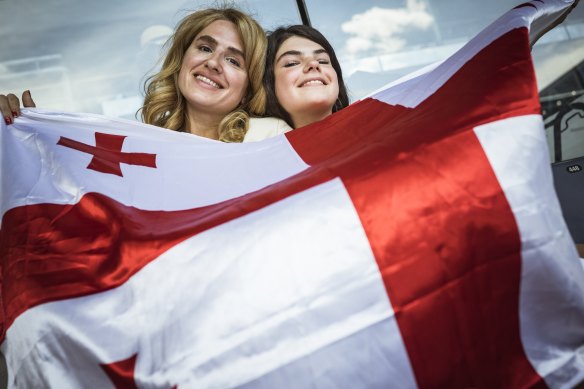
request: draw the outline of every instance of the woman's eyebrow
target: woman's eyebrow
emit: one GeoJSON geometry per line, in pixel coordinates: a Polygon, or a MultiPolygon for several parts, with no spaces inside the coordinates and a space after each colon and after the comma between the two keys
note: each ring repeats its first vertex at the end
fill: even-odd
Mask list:
{"type": "Polygon", "coordinates": [[[278,62],[285,56],[291,55],[294,56],[301,56],[302,54],[302,52],[295,50],[290,50],[283,53],[277,58],[276,62],[278,62]]]}
{"type": "MultiPolygon", "coordinates": [[[[283,53],[277,58],[276,62],[279,62],[281,58],[288,55],[297,56],[301,56],[304,54],[300,51],[296,50],[290,50],[283,53]]],[[[328,54],[328,52],[324,49],[321,48],[313,51],[313,55],[323,54],[328,54]]]]}
{"type": "MultiPolygon", "coordinates": [[[[205,35],[198,37],[197,40],[203,41],[210,45],[216,47],[219,43],[217,40],[212,37],[207,35],[205,35]]],[[[232,54],[240,56],[245,59],[245,57],[244,53],[241,50],[231,46],[229,46],[226,50],[232,54]]]]}
{"type": "Polygon", "coordinates": [[[200,40],[212,45],[216,45],[218,44],[217,40],[216,40],[212,37],[207,35],[203,35],[198,37],[197,40],[200,40]]]}

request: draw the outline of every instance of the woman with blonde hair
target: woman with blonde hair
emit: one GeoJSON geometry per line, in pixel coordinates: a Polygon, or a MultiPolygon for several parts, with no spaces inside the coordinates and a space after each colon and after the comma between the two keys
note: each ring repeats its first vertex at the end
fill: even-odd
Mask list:
{"type": "Polygon", "coordinates": [[[266,41],[265,33],[259,24],[243,12],[231,8],[196,11],[183,19],[170,39],[168,52],[159,72],[147,80],[145,88],[145,99],[141,111],[143,122],[174,130],[188,132],[210,138],[233,142],[241,142],[249,124],[249,115],[261,116],[265,111],[266,98],[262,83],[265,65],[266,41]]]}
{"type": "MultiPolygon", "coordinates": [[[[182,19],[167,43],[168,49],[160,71],[147,79],[145,86],[145,96],[143,105],[140,110],[143,122],[177,131],[189,132],[196,135],[228,142],[242,142],[249,125],[250,116],[262,116],[265,110],[266,98],[262,83],[264,73],[267,42],[264,30],[254,19],[239,10],[231,8],[215,8],[196,11],[182,19]]],[[[12,124],[12,117],[18,116],[20,102],[14,94],[0,95],[0,109],[7,124],[12,124]]],[[[27,90],[23,95],[24,107],[35,107],[30,94],[27,90]]]]}

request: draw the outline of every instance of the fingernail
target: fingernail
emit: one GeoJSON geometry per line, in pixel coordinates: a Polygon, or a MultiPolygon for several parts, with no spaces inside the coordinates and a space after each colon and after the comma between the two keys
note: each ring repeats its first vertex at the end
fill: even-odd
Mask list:
{"type": "Polygon", "coordinates": [[[10,117],[6,116],[5,117],[5,121],[6,125],[8,125],[12,124],[12,119],[10,117]]]}
{"type": "Polygon", "coordinates": [[[16,117],[14,118],[18,117],[18,113],[16,111],[12,111],[13,117],[16,117]]]}

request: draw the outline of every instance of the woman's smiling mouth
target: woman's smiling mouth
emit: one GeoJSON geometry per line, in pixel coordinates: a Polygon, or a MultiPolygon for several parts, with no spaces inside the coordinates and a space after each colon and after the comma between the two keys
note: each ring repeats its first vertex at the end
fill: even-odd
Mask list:
{"type": "Polygon", "coordinates": [[[210,79],[202,75],[198,74],[194,77],[198,80],[206,84],[218,89],[222,89],[223,87],[217,83],[210,79]]]}
{"type": "Polygon", "coordinates": [[[301,84],[300,87],[309,86],[320,86],[327,85],[323,80],[319,79],[312,79],[307,81],[306,81],[301,84]]]}

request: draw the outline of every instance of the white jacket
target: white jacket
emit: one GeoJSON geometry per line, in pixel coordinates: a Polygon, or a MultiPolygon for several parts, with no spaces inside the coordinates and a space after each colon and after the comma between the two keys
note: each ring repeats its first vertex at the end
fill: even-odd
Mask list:
{"type": "Polygon", "coordinates": [[[272,117],[265,118],[250,118],[249,128],[244,138],[243,142],[249,142],[258,141],[290,131],[292,128],[284,121],[280,119],[272,117]]]}

